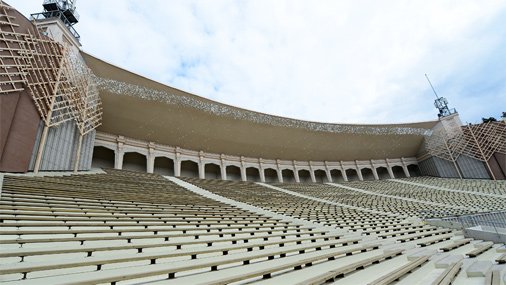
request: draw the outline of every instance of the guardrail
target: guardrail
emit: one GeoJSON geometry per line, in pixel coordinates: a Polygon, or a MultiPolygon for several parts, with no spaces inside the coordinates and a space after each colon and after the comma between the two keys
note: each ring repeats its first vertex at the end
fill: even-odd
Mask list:
{"type": "Polygon", "coordinates": [[[71,24],[66,18],[61,11],[54,11],[52,12],[44,12],[31,14],[31,19],[34,20],[39,20],[53,18],[59,18],[65,25],[71,34],[79,41],[80,37],[79,33],[75,30],[71,24]]]}
{"type": "Polygon", "coordinates": [[[426,222],[433,225],[446,227],[463,230],[465,236],[480,239],[506,243],[506,211],[498,211],[494,212],[480,213],[469,215],[456,216],[440,218],[435,218],[425,219],[426,222]]]}

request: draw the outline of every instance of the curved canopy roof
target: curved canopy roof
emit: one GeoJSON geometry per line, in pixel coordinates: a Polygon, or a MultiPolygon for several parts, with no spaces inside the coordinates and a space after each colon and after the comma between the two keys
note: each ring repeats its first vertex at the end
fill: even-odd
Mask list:
{"type": "Polygon", "coordinates": [[[204,152],[270,159],[279,159],[309,161],[342,161],[408,157],[415,156],[420,148],[423,138],[438,121],[403,124],[371,125],[336,124],[321,123],[298,120],[259,113],[215,102],[159,83],[115,66],[83,52],[84,59],[97,77],[104,110],[103,124],[98,130],[104,132],[167,145],[204,152]]]}

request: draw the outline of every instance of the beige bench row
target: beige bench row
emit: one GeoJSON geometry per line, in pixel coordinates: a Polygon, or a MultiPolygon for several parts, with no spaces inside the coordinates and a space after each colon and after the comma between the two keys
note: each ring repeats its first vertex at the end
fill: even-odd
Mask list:
{"type": "Polygon", "coordinates": [[[336,281],[336,279],[342,278],[347,274],[351,273],[357,270],[361,270],[370,265],[377,264],[383,260],[387,260],[402,254],[402,250],[400,248],[399,250],[391,251],[378,255],[356,262],[350,264],[316,276],[305,280],[304,280],[296,285],[317,285],[336,281]]]}
{"type": "Polygon", "coordinates": [[[0,251],[0,257],[22,257],[41,255],[79,253],[86,253],[89,258],[95,252],[99,252],[119,250],[135,250],[139,253],[148,248],[169,247],[174,247],[177,249],[181,249],[184,247],[198,245],[207,245],[209,248],[215,244],[229,243],[233,245],[238,244],[241,242],[245,244],[255,240],[266,241],[278,239],[285,240],[281,244],[288,243],[293,241],[297,242],[300,240],[312,240],[323,239],[325,240],[336,239],[340,236],[330,235],[325,232],[306,232],[308,233],[286,234],[273,234],[262,236],[227,238],[223,238],[208,240],[175,241],[159,243],[139,244],[135,243],[120,245],[98,246],[89,246],[85,245],[77,247],[63,248],[62,247],[56,248],[52,247],[40,248],[18,249],[10,251],[0,251]],[[304,238],[301,236],[307,236],[304,238]]]}
{"type": "MultiPolygon", "coordinates": [[[[261,252],[247,252],[243,254],[236,254],[213,258],[207,258],[190,262],[179,262],[154,264],[142,266],[130,267],[127,273],[124,269],[113,269],[67,275],[66,274],[65,279],[71,278],[73,284],[88,284],[109,283],[114,284],[119,281],[137,279],[152,276],[159,276],[165,274],[168,279],[176,278],[178,273],[203,269],[207,269],[211,271],[219,270],[220,267],[225,267],[231,264],[238,264],[249,265],[252,260],[267,259],[263,262],[268,262],[277,256],[282,259],[286,257],[289,252],[297,252],[301,249],[308,246],[303,245],[301,246],[286,247],[282,249],[275,248],[271,249],[266,249],[261,252]]],[[[309,266],[315,262],[334,259],[340,257],[378,249],[378,244],[369,244],[371,245],[359,246],[361,245],[324,249],[314,252],[308,253],[309,258],[298,258],[292,262],[283,262],[281,266],[277,268],[277,271],[290,268],[299,269],[305,266],[309,266]]],[[[67,281],[59,276],[57,277],[40,278],[23,280],[23,284],[38,284],[42,283],[63,284],[67,281]]],[[[215,284],[221,284],[233,282],[239,280],[251,278],[251,272],[244,271],[238,276],[229,276],[225,282],[221,281],[215,284]]],[[[265,276],[273,271],[276,267],[273,266],[268,269],[261,272],[256,272],[255,275],[265,276]]],[[[14,285],[19,282],[13,282],[14,285]]]]}
{"type": "MultiPolygon", "coordinates": [[[[75,267],[96,266],[97,270],[101,270],[103,265],[128,262],[141,261],[146,261],[150,264],[156,264],[158,259],[164,259],[187,256],[191,259],[196,259],[202,255],[207,255],[213,253],[219,253],[226,255],[242,250],[253,251],[254,247],[263,250],[267,247],[283,247],[288,243],[283,241],[276,241],[268,242],[252,245],[242,245],[205,248],[190,248],[185,250],[171,251],[164,253],[152,253],[128,255],[117,257],[90,257],[82,259],[70,260],[63,261],[59,260],[54,260],[50,262],[41,263],[19,262],[21,263],[0,265],[0,274],[9,274],[22,273],[26,279],[27,274],[31,272],[75,267]]],[[[332,248],[340,246],[347,246],[351,244],[357,244],[360,239],[338,239],[338,236],[334,236],[326,240],[322,240],[318,243],[316,239],[298,239],[289,242],[293,244],[303,245],[296,248],[298,252],[302,253],[308,250],[320,250],[325,247],[332,248]],[[310,241],[304,245],[301,243],[304,241],[310,241]]]]}

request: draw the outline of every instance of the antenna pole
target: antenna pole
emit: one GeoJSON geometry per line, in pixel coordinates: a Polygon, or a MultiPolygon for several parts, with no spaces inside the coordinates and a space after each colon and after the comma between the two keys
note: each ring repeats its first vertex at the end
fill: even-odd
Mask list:
{"type": "Polygon", "coordinates": [[[425,76],[431,87],[437,99],[438,98],[439,100],[439,97],[434,88],[427,74],[425,74],[425,76]]]}

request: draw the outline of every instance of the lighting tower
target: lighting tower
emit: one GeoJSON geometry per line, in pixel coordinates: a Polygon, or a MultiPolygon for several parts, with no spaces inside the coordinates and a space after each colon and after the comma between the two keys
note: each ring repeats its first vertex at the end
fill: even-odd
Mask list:
{"type": "Polygon", "coordinates": [[[447,99],[443,97],[439,97],[434,88],[430,80],[427,75],[426,73],[425,76],[431,87],[436,97],[436,100],[434,101],[434,105],[439,111],[438,117],[440,118],[449,116],[456,113],[458,112],[454,109],[455,108],[451,109],[449,108],[447,99]]]}
{"type": "Polygon", "coordinates": [[[79,41],[80,36],[75,30],[73,26],[78,23],[79,19],[79,15],[76,11],[76,0],[44,0],[43,5],[44,11],[40,13],[36,13],[31,15],[33,19],[39,21],[45,19],[60,19],[72,35],[79,41]]]}

